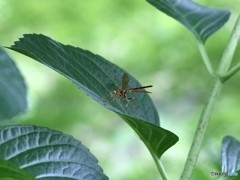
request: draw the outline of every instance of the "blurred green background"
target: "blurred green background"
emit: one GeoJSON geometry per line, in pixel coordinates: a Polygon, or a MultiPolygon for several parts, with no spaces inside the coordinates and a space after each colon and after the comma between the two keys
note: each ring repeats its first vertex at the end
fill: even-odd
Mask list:
{"type": "MultiPolygon", "coordinates": [[[[0,45],[9,46],[24,34],[29,33],[40,33],[50,37],[64,44],[69,44],[83,48],[100,55],[123,68],[138,79],[144,85],[153,84],[151,96],[159,112],[162,127],[171,131],[179,136],[180,141],[162,156],[162,161],[170,178],[179,180],[203,105],[207,97],[211,83],[211,79],[202,61],[193,36],[187,29],[177,22],[159,11],[145,1],[113,0],[93,0],[89,1],[63,0],[43,0],[39,1],[33,0],[9,0],[0,2],[0,29],[1,37],[0,45]]],[[[19,116],[9,123],[33,124],[48,127],[71,135],[82,142],[97,158],[105,173],[110,179],[119,180],[160,179],[157,169],[147,149],[128,125],[116,115],[98,104],[88,97],[67,79],[48,68],[31,59],[12,51],[7,50],[18,66],[24,77],[28,88],[29,112],[23,115],[19,116]]],[[[210,175],[211,171],[221,172],[221,141],[224,136],[231,135],[240,140],[239,127],[240,93],[240,72],[226,83],[212,116],[206,135],[195,171],[192,179],[213,179],[210,175]]],[[[226,1],[222,0],[211,2],[199,0],[202,4],[231,9],[232,14],[228,23],[219,31],[207,40],[206,47],[213,64],[216,68],[227,43],[237,15],[240,11],[238,0],[226,1]]],[[[240,47],[239,45],[234,58],[234,64],[240,61],[240,47]]]]}

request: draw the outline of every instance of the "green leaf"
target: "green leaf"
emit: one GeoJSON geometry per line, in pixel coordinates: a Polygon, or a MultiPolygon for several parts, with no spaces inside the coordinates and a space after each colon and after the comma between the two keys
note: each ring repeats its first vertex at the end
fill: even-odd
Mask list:
{"type": "Polygon", "coordinates": [[[3,49],[3,48],[0,47],[0,121],[3,120],[10,119],[20,113],[22,113],[26,111],[27,105],[26,92],[26,88],[23,77],[21,75],[15,64],[12,60],[3,49]]]}
{"type": "Polygon", "coordinates": [[[235,172],[240,170],[240,142],[233,137],[229,136],[227,136],[223,138],[222,145],[222,172],[235,172]]]}
{"type": "MultiPolygon", "coordinates": [[[[46,128],[28,125],[15,125],[13,126],[0,126],[0,158],[8,161],[14,164],[20,168],[26,171],[37,179],[49,179],[53,180],[64,179],[108,179],[103,173],[102,168],[97,164],[97,160],[90,152],[90,151],[77,140],[70,136],[57,131],[46,128]]],[[[12,171],[11,166],[7,171],[12,171]]]]}
{"type": "Polygon", "coordinates": [[[23,180],[27,180],[25,179],[31,180],[35,179],[34,177],[22,169],[19,168],[19,167],[12,163],[8,161],[4,160],[0,158],[0,178],[1,180],[6,179],[10,179],[23,180]]]}
{"type": "Polygon", "coordinates": [[[147,0],[148,2],[164,13],[170,16],[178,21],[188,28],[195,36],[199,41],[205,42],[208,37],[222,27],[228,20],[230,15],[230,11],[226,9],[220,9],[203,6],[194,2],[190,0],[147,0]]]}
{"type": "MultiPolygon", "coordinates": [[[[44,64],[70,79],[74,83],[88,95],[102,105],[111,110],[131,116],[139,118],[159,126],[159,120],[158,113],[149,96],[145,93],[132,93],[131,97],[135,97],[135,101],[131,101],[126,108],[127,102],[119,100],[116,96],[111,97],[110,93],[114,90],[117,90],[121,85],[121,80],[122,76],[125,71],[98,55],[96,55],[88,51],[68,45],[64,45],[49,38],[43,35],[30,34],[23,37],[13,45],[10,49],[17,51],[30,57],[44,64]]],[[[142,86],[129,73],[130,82],[128,87],[133,87],[142,86]]]]}
{"type": "MultiPolygon", "coordinates": [[[[178,137],[172,133],[166,133],[165,130],[159,127],[159,118],[158,113],[152,101],[147,93],[129,93],[129,97],[133,97],[135,99],[128,103],[115,95],[111,96],[111,92],[118,89],[123,84],[121,79],[124,73],[127,73],[129,77],[129,84],[127,88],[141,86],[139,82],[124,70],[106,60],[102,57],[85,50],[68,45],[64,45],[49,38],[43,35],[38,35],[35,34],[31,35],[26,35],[9,48],[33,58],[67,77],[88,95],[102,105],[107,108],[115,112],[123,118],[126,122],[133,121],[138,124],[136,127],[141,127],[151,135],[156,132],[155,130],[157,127],[158,134],[163,134],[167,135],[172,134],[168,137],[171,137],[170,143],[163,143],[166,136],[159,137],[159,143],[156,143],[150,148],[156,153],[159,158],[162,154],[157,152],[162,152],[170,147],[178,141],[178,137]],[[149,123],[153,124],[150,127],[149,123]]],[[[144,141],[149,144],[149,136],[142,135],[142,132],[135,128],[133,128],[144,141]]]]}
{"type": "Polygon", "coordinates": [[[158,158],[160,158],[163,153],[170,147],[178,141],[178,137],[174,134],[171,132],[167,130],[149,123],[136,119],[129,118],[129,116],[124,116],[126,115],[119,114],[119,116],[123,118],[135,131],[138,135],[139,137],[144,143],[150,151],[157,155],[158,158]]]}

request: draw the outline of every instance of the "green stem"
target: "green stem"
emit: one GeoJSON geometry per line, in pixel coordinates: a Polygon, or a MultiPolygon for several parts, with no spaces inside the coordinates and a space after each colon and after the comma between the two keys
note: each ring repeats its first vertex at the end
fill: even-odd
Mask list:
{"type": "MultiPolygon", "coordinates": [[[[199,154],[201,143],[203,138],[209,121],[216,101],[217,100],[220,93],[223,85],[222,82],[218,76],[212,76],[214,77],[212,86],[208,100],[203,109],[198,125],[197,129],[195,133],[191,147],[189,151],[188,157],[186,162],[184,168],[183,172],[181,176],[181,180],[185,180],[190,178],[193,169],[196,163],[199,154]]],[[[225,74],[229,67],[231,63],[232,59],[234,53],[239,39],[240,27],[240,14],[237,20],[228,45],[223,55],[219,65],[217,74],[225,74]]]]}
{"type": "Polygon", "coordinates": [[[192,171],[196,163],[199,153],[201,145],[201,143],[205,133],[207,125],[210,119],[213,108],[222,88],[222,84],[220,80],[216,77],[213,81],[212,86],[208,100],[203,109],[197,129],[195,133],[194,137],[188,156],[183,172],[181,178],[181,180],[185,180],[190,178],[192,171]]]}
{"type": "Polygon", "coordinates": [[[221,76],[221,81],[224,82],[228,80],[230,78],[240,70],[240,63],[238,64],[228,71],[225,75],[221,76]]]}
{"type": "Polygon", "coordinates": [[[168,177],[163,165],[162,164],[160,160],[158,158],[154,152],[149,149],[152,156],[159,172],[163,180],[168,180],[168,177]]]}
{"type": "Polygon", "coordinates": [[[202,42],[198,40],[197,39],[197,44],[201,55],[204,63],[209,73],[213,78],[214,74],[214,71],[211,63],[209,59],[208,55],[204,46],[202,42]]]}
{"type": "Polygon", "coordinates": [[[168,180],[167,174],[161,161],[159,159],[159,166],[161,167],[158,169],[162,171],[160,172],[163,179],[164,180],[168,180]]]}
{"type": "Polygon", "coordinates": [[[148,149],[155,163],[160,175],[161,175],[162,179],[164,180],[168,180],[168,177],[163,165],[162,164],[156,153],[153,150],[151,144],[148,143],[148,141],[141,132],[136,129],[135,124],[134,126],[131,122],[132,120],[127,117],[129,116],[126,116],[120,113],[117,113],[120,117],[124,119],[127,124],[137,133],[139,137],[148,149]]]}
{"type": "Polygon", "coordinates": [[[239,15],[237,20],[235,26],[231,35],[230,41],[226,49],[225,50],[220,63],[219,66],[218,70],[218,74],[220,74],[224,75],[227,71],[231,64],[234,53],[238,43],[240,35],[240,15],[239,15]]]}

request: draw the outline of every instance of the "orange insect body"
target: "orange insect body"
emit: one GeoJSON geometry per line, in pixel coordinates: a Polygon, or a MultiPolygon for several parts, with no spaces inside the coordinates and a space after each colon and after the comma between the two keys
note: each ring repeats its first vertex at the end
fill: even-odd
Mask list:
{"type": "Polygon", "coordinates": [[[143,90],[143,89],[153,87],[152,85],[138,87],[126,89],[127,86],[129,82],[129,78],[127,74],[125,72],[122,77],[122,87],[120,88],[116,91],[117,90],[112,91],[111,95],[112,94],[114,94],[120,98],[124,100],[129,101],[133,99],[134,98],[129,98],[125,95],[127,95],[127,93],[131,92],[146,93],[151,93],[151,92],[143,90]]]}

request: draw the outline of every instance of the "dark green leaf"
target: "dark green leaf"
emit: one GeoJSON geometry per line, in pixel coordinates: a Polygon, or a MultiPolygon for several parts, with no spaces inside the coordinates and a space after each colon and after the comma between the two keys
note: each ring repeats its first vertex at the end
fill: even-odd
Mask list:
{"type": "Polygon", "coordinates": [[[228,20],[230,15],[230,11],[225,9],[222,9],[212,8],[198,4],[190,0],[146,0],[161,11],[165,13],[173,18],[177,20],[187,27],[195,36],[195,37],[203,42],[205,42],[208,37],[222,27],[228,20]]]}
{"type": "Polygon", "coordinates": [[[175,144],[178,140],[178,138],[176,135],[169,131],[160,127],[154,125],[150,123],[146,122],[136,119],[128,118],[130,117],[120,114],[118,115],[123,118],[124,118],[127,123],[133,128],[140,138],[148,148],[148,149],[152,151],[160,158],[163,153],[170,147],[175,144]]]}
{"type": "Polygon", "coordinates": [[[8,161],[4,160],[0,158],[0,178],[1,180],[6,179],[24,180],[34,180],[35,178],[25,171],[14,164],[8,161]]]}
{"type": "Polygon", "coordinates": [[[103,173],[101,167],[97,164],[97,160],[90,152],[90,151],[77,140],[70,136],[57,131],[42,127],[22,125],[15,125],[13,126],[4,126],[0,127],[0,158],[5,159],[31,174],[37,179],[49,179],[53,180],[66,179],[73,179],[77,180],[82,179],[108,179],[103,173]]]}
{"type": "MultiPolygon", "coordinates": [[[[149,96],[143,93],[132,93],[131,97],[135,97],[135,101],[133,101],[126,107],[127,102],[120,100],[115,96],[111,97],[110,93],[114,90],[117,90],[121,85],[121,77],[126,71],[109,62],[102,57],[85,50],[62,44],[42,35],[25,35],[10,48],[33,58],[67,77],[88,95],[104,106],[114,111],[142,119],[159,126],[159,120],[158,113],[149,96]]],[[[136,87],[141,85],[129,74],[130,78],[129,87],[136,87]]]]}
{"type": "Polygon", "coordinates": [[[23,77],[21,75],[15,64],[12,60],[2,48],[0,46],[0,120],[10,119],[20,113],[26,112],[25,111],[27,107],[26,92],[26,88],[23,77]]]}
{"type": "MultiPolygon", "coordinates": [[[[129,123],[129,119],[138,123],[138,119],[142,121],[141,126],[145,126],[145,131],[149,131],[150,135],[153,131],[153,126],[149,126],[149,122],[157,127],[160,134],[165,134],[165,130],[159,127],[159,120],[158,113],[149,96],[147,93],[130,93],[128,97],[135,97],[127,106],[127,102],[119,98],[115,95],[111,96],[110,93],[122,86],[122,80],[121,82],[122,75],[127,72],[101,57],[85,50],[67,45],[64,45],[45,36],[33,34],[34,35],[26,35],[9,48],[31,57],[55,70],[68,78],[80,88],[88,95],[107,108],[119,114],[123,119],[129,123]],[[148,123],[144,124],[144,121],[148,123]]],[[[153,148],[155,153],[163,151],[159,149],[167,149],[177,142],[178,137],[172,133],[170,136],[172,139],[171,144],[161,144],[157,143],[153,148]]],[[[129,84],[127,88],[140,86],[140,83],[128,73],[130,80],[129,84]]],[[[165,142],[161,140],[167,138],[164,136],[159,138],[159,142],[165,142]]],[[[149,140],[148,136],[141,140],[149,140]]],[[[143,132],[133,129],[138,133],[143,132]]],[[[137,134],[141,137],[145,137],[141,134],[137,134]]],[[[160,153],[156,154],[160,157],[160,153]]],[[[140,128],[140,125],[136,126],[140,128]]]]}
{"type": "Polygon", "coordinates": [[[240,142],[233,137],[229,136],[225,136],[222,143],[222,172],[235,172],[240,170],[240,142]]]}

